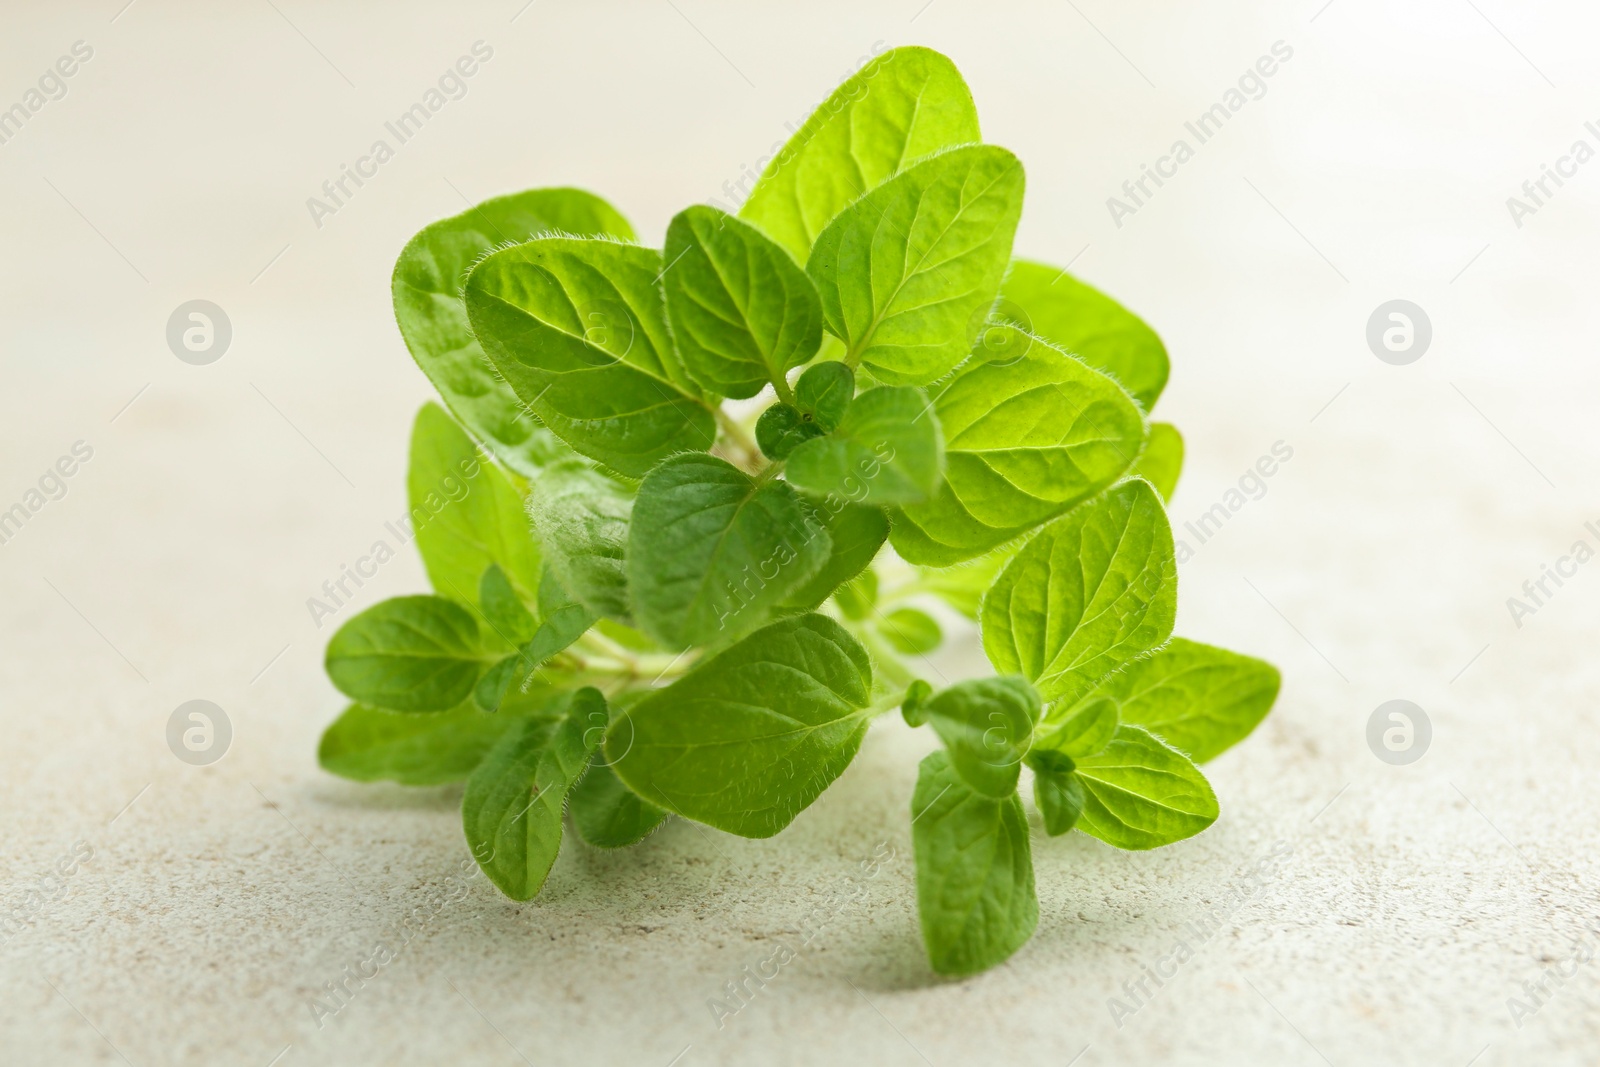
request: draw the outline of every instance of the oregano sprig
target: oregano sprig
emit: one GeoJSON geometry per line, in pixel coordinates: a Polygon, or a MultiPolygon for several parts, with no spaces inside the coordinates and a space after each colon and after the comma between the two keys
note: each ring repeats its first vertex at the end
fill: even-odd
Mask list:
{"type": "Polygon", "coordinates": [[[937,740],[907,799],[923,937],[933,970],[958,977],[996,965],[1025,944],[1039,922],[1027,795],[1047,838],[1079,830],[1119,849],[1150,849],[1198,834],[1219,817],[1216,797],[1198,766],[1246,737],[1272,707],[1280,676],[1255,659],[1173,636],[1178,577],[1165,505],[1179,480],[1185,445],[1176,428],[1148,417],[1169,376],[1168,354],[1155,332],[1115,301],[1056,267],[1011,258],[1025,188],[1021,161],[982,140],[971,95],[951,62],[926,48],[894,48],[848,79],[774,158],[737,215],[693,205],[671,219],[662,251],[637,244],[631,224],[601,198],[573,188],[544,188],[496,198],[426,227],[402,251],[392,285],[403,340],[444,400],[417,415],[407,485],[418,549],[435,592],[386,600],[349,619],[328,643],[327,673],[353,703],[324,733],[318,759],[335,775],[424,786],[464,781],[463,826],[474,857],[496,886],[515,900],[535,897],[554,867],[569,822],[586,848],[634,847],[673,815],[750,838],[779,834],[849,766],[877,719],[892,711],[937,740]],[[924,675],[962,619],[975,621],[994,675],[935,687],[924,675]]]}

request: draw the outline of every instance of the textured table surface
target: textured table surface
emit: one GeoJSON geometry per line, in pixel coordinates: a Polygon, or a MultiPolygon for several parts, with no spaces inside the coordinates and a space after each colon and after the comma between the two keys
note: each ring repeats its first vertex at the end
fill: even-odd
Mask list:
{"type": "MultiPolygon", "coordinates": [[[[1576,163],[1575,140],[1598,148],[1592,11],[1430,0],[1393,11],[1365,0],[1266,5],[865,3],[752,10],[700,0],[611,4],[314,5],[292,0],[199,7],[111,0],[0,13],[0,106],[9,106],[81,40],[93,53],[1,148],[0,509],[21,501],[76,444],[81,462],[0,551],[0,912],[0,1060],[8,1064],[940,1064],[1583,1064],[1600,1042],[1596,695],[1600,565],[1578,566],[1519,620],[1506,602],[1600,527],[1595,353],[1599,167],[1576,163]],[[678,822],[623,856],[568,847],[537,903],[514,905],[470,872],[453,790],[353,785],[316,768],[316,737],[342,706],[319,666],[325,638],[304,603],[402,512],[406,430],[430,388],[405,354],[388,309],[388,268],[411,232],[471,200],[532,185],[580,184],[612,198],[653,242],[679,207],[716,197],[877,44],[925,43],[951,54],[974,87],[988,138],[1017,150],[1030,175],[1019,252],[1062,264],[1120,297],[1162,331],[1175,367],[1158,412],[1185,431],[1190,460],[1172,509],[1175,525],[1201,516],[1279,441],[1293,457],[1183,565],[1179,633],[1271,658],[1285,673],[1281,702],[1261,730],[1210,768],[1224,815],[1201,837],[1151,854],[1120,854],[1086,837],[1036,841],[1040,932],[1006,965],[961,983],[931,976],[917,934],[906,806],[925,737],[885,721],[840,783],[777,838],[750,842],[678,822]],[[480,39],[494,51],[465,88],[332,214],[314,220],[305,203],[480,39]],[[1161,186],[1118,219],[1107,205],[1280,40],[1293,57],[1161,186]],[[233,323],[229,351],[208,367],[175,360],[163,334],[174,307],[214,300],[233,323]],[[233,724],[228,754],[205,768],[174,759],[164,732],[174,707],[214,700],[233,724]],[[1393,367],[1367,348],[1367,317],[1396,297],[1424,308],[1434,336],[1421,360],[1393,367]],[[1433,739],[1419,762],[1392,767],[1367,747],[1368,716],[1397,697],[1426,710],[1433,739]],[[417,913],[422,930],[327,1018],[310,1004],[417,913]],[[795,957],[731,1017],[707,1004],[784,947],[795,957]],[[1545,163],[1569,173],[1527,195],[1545,163]]],[[[353,607],[425,587],[409,550],[369,580],[353,607]]],[[[939,655],[947,677],[975,668],[970,635],[939,655]]]]}

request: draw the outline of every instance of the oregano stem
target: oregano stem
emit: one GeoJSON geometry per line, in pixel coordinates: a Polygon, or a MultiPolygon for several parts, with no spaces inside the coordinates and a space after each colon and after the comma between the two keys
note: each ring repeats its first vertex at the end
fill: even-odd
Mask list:
{"type": "Polygon", "coordinates": [[[896,709],[904,703],[909,686],[894,690],[870,704],[866,710],[873,718],[896,709]]]}
{"type": "Polygon", "coordinates": [[[795,395],[784,374],[778,374],[771,379],[778,399],[783,403],[793,407],[798,407],[795,395]]]}
{"type": "Polygon", "coordinates": [[[635,653],[592,628],[581,636],[576,644],[562,654],[571,656],[580,672],[606,678],[616,678],[624,683],[643,681],[652,683],[665,679],[677,678],[688,671],[697,658],[682,654],[654,653],[635,653]],[[579,655],[578,648],[594,652],[592,656],[579,655]]]}
{"type": "Polygon", "coordinates": [[[575,644],[591,649],[618,659],[627,661],[633,659],[633,653],[617,642],[608,637],[595,628],[591,627],[580,636],[575,644]]]}

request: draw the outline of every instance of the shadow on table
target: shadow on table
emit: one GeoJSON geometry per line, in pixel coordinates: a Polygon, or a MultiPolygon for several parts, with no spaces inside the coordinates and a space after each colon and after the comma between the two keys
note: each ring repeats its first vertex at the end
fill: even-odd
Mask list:
{"type": "Polygon", "coordinates": [[[306,802],[337,809],[359,810],[435,811],[443,813],[459,813],[463,788],[460,783],[431,787],[405,786],[387,782],[362,783],[329,777],[313,782],[305,789],[304,798],[306,802]]]}

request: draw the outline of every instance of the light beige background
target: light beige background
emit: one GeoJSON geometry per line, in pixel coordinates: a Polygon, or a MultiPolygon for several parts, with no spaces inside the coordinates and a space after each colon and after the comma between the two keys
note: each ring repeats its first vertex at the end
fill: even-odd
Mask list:
{"type": "MultiPolygon", "coordinates": [[[[1600,564],[1587,565],[1519,629],[1504,603],[1600,519],[1595,347],[1600,162],[1589,164],[1518,228],[1504,202],[1600,118],[1594,14],[1582,5],[1456,0],[1177,4],[904,2],[749,6],[699,1],[317,5],[298,0],[105,0],[0,10],[0,106],[13,102],[78,39],[95,55],[0,153],[0,508],[12,504],[79,439],[94,456],[0,553],[0,907],[27,922],[0,950],[0,1060],[8,1064],[970,1064],[1591,1064],[1600,1035],[1599,963],[1580,967],[1518,1028],[1506,1001],[1597,936],[1596,656],[1600,564]],[[441,890],[466,856],[452,791],[353,786],[316,769],[316,737],[339,709],[304,602],[402,511],[406,432],[429,388],[402,348],[389,311],[388,270],[410,233],[476,199],[535,185],[577,183],[611,198],[654,243],[675,211],[721,192],[878,43],[924,43],[951,54],[973,86],[988,138],[1020,153],[1030,181],[1018,252],[1065,264],[1143,313],[1169,343],[1175,370],[1157,413],[1183,427],[1190,458],[1172,515],[1193,520],[1280,439],[1294,457],[1184,568],[1180,632],[1268,657],[1284,669],[1283,696],[1267,725],[1211,769],[1224,815],[1201,837],[1153,854],[1119,854],[1084,837],[1035,841],[1042,919],[1037,937],[1002,968],[961,983],[935,981],[918,943],[906,809],[923,737],[886,722],[839,785],[778,838],[754,843],[676,823],[625,856],[568,847],[538,903],[515,906],[478,878],[330,1022],[315,1024],[307,1000],[441,890]],[[304,203],[480,38],[495,56],[339,213],[315,227],[304,203]],[[1280,39],[1294,57],[1139,213],[1115,227],[1104,203],[1280,39]],[[1391,768],[1367,750],[1364,725],[1377,704],[1400,696],[1427,709],[1435,737],[1420,763],[1391,768]],[[705,1002],[776,950],[814,907],[829,921],[794,962],[720,1031],[705,1002]],[[167,716],[193,697],[225,707],[235,736],[221,763],[194,769],[166,749],[167,716]],[[1393,297],[1425,307],[1435,340],[1415,365],[1381,364],[1363,340],[1368,314],[1393,297]],[[1223,908],[1221,930],[1120,1029],[1107,1006],[1202,915],[1223,908]],[[168,314],[194,297],[225,307],[235,335],[220,363],[189,367],[165,346],[168,314]],[[78,840],[94,851],[45,907],[31,893],[78,840]],[[1227,905],[1278,841],[1292,850],[1242,905],[1227,905]],[[896,856],[847,903],[851,873],[884,842],[896,856]]],[[[424,587],[409,553],[362,590],[361,604],[424,587]]],[[[929,668],[954,676],[974,659],[967,639],[929,668]]]]}

